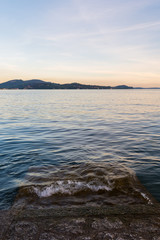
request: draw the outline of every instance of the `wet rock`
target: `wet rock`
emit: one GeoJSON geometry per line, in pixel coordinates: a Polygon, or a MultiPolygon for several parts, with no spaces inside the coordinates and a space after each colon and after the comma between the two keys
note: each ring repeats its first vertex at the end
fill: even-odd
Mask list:
{"type": "Polygon", "coordinates": [[[92,240],[92,238],[88,236],[79,236],[79,237],[75,239],[77,240],[92,240]]]}
{"type": "Polygon", "coordinates": [[[146,231],[147,232],[148,230],[153,232],[154,231],[158,231],[160,229],[159,224],[159,223],[156,220],[156,223],[158,223],[158,224],[155,224],[152,223],[152,219],[143,219],[143,221],[140,219],[134,219],[136,220],[132,220],[131,224],[130,222],[130,227],[136,229],[136,231],[142,232],[146,231]]]}
{"type": "Polygon", "coordinates": [[[0,239],[2,239],[4,234],[6,233],[13,219],[13,217],[10,212],[11,211],[0,211],[0,239]]]}
{"type": "Polygon", "coordinates": [[[95,239],[99,240],[97,239],[106,240],[113,240],[115,236],[113,233],[110,233],[106,232],[108,233],[102,232],[101,232],[96,235],[98,236],[95,236],[95,239]]]}
{"type": "Polygon", "coordinates": [[[12,240],[10,239],[19,240],[35,240],[38,234],[39,234],[38,229],[38,227],[34,224],[31,222],[21,221],[23,222],[18,222],[14,224],[12,224],[7,233],[6,236],[5,240],[12,240]]]}
{"type": "Polygon", "coordinates": [[[75,209],[68,208],[50,209],[41,209],[14,211],[0,212],[0,240],[76,240],[147,240],[160,240],[160,205],[152,206],[145,205],[131,206],[121,207],[123,206],[95,208],[97,207],[85,208],[78,207],[75,209]]]}
{"type": "Polygon", "coordinates": [[[106,218],[102,219],[95,219],[92,224],[92,228],[95,229],[102,231],[105,230],[109,228],[110,229],[114,229],[112,228],[118,229],[123,227],[123,224],[121,220],[117,218],[112,219],[106,218]]]}
{"type": "Polygon", "coordinates": [[[54,234],[48,233],[42,233],[39,238],[39,240],[59,240],[52,235],[54,234]]]}

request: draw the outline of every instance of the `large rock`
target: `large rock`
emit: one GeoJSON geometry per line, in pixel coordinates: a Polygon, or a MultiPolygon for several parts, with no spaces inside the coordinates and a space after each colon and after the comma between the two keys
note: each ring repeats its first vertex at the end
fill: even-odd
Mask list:
{"type": "Polygon", "coordinates": [[[0,227],[1,234],[0,236],[2,240],[75,240],[123,240],[160,240],[160,204],[156,204],[154,205],[143,205],[121,206],[110,207],[108,206],[99,208],[97,207],[85,207],[41,209],[26,210],[20,209],[13,209],[9,211],[4,211],[0,213],[0,218],[1,222],[0,227]]]}

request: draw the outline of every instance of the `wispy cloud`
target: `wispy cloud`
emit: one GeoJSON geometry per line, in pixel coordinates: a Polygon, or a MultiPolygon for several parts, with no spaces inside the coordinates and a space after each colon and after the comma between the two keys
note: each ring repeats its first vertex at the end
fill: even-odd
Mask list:
{"type": "Polygon", "coordinates": [[[151,30],[155,29],[156,29],[156,30],[160,28],[160,21],[156,21],[158,22],[151,22],[141,23],[134,25],[129,26],[124,28],[118,28],[120,29],[111,30],[114,32],[120,32],[135,31],[140,30],[153,29],[151,30]]]}
{"type": "Polygon", "coordinates": [[[103,84],[105,78],[115,82],[116,78],[121,82],[124,78],[126,84],[131,79],[133,84],[137,84],[138,79],[147,79],[149,82],[149,75],[152,80],[158,81],[160,54],[160,18],[158,8],[160,5],[159,0],[143,0],[139,1],[121,0],[115,0],[111,1],[107,0],[70,0],[54,1],[46,0],[44,4],[42,0],[38,8],[29,0],[27,11],[34,13],[27,22],[22,16],[27,16],[25,8],[27,7],[21,3],[21,6],[12,3],[2,6],[1,12],[1,19],[5,19],[5,23],[0,25],[1,35],[0,44],[1,48],[0,65],[2,72],[7,72],[7,70],[13,73],[14,69],[19,75],[25,75],[28,73],[34,77],[38,74],[49,79],[55,78],[60,79],[79,79],[82,81],[91,81],[103,84]],[[14,15],[13,6],[16,11],[21,12],[21,21],[18,14],[14,15]],[[9,26],[12,18],[15,24],[12,24],[12,30],[9,26]]]}

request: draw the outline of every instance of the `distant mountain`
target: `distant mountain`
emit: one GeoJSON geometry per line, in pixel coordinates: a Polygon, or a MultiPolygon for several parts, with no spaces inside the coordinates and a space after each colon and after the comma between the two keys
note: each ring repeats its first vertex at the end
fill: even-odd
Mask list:
{"type": "Polygon", "coordinates": [[[13,80],[11,80],[7,82],[5,82],[1,84],[0,85],[0,89],[5,89],[3,88],[8,89],[48,89],[59,88],[60,84],[52,83],[43,81],[38,79],[34,79],[25,81],[17,79],[13,80]]]}
{"type": "Polygon", "coordinates": [[[14,79],[0,84],[0,89],[131,89],[134,87],[129,87],[125,85],[116,86],[116,87],[107,86],[89,85],[82,84],[78,83],[61,84],[56,83],[48,82],[42,80],[36,79],[28,80],[24,81],[20,79],[14,79]]]}
{"type": "Polygon", "coordinates": [[[88,85],[77,83],[71,83],[69,84],[62,84],[61,87],[63,89],[111,89],[111,87],[109,86],[104,86],[92,85],[88,85]]]}
{"type": "Polygon", "coordinates": [[[112,87],[112,89],[132,89],[134,88],[129,86],[123,85],[118,85],[120,86],[112,87]]]}
{"type": "Polygon", "coordinates": [[[140,87],[136,87],[133,89],[147,89],[145,90],[150,89],[156,89],[154,90],[158,89],[156,90],[160,89],[160,87],[152,87],[146,88],[140,87]]]}
{"type": "Polygon", "coordinates": [[[81,84],[77,83],[63,84],[59,84],[55,83],[47,82],[37,79],[35,79],[24,81],[20,79],[14,79],[16,80],[11,80],[7,82],[0,84],[0,89],[108,89],[112,88],[110,86],[106,86],[90,85],[81,84]]]}

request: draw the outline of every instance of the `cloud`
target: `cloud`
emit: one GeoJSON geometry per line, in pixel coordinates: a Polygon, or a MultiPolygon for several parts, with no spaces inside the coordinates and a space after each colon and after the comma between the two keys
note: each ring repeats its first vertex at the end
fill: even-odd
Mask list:
{"type": "Polygon", "coordinates": [[[156,27],[156,30],[160,28],[160,21],[156,21],[158,22],[151,22],[141,23],[134,25],[133,25],[123,28],[116,29],[111,31],[112,32],[121,32],[134,31],[141,30],[152,29],[156,27]]]}
{"type": "MultiPolygon", "coordinates": [[[[10,12],[9,16],[7,12],[2,13],[2,20],[4,13],[6,21],[9,19],[5,26],[10,26],[10,20],[13,18],[16,23],[13,30],[9,28],[3,28],[3,33],[0,41],[1,51],[0,62],[1,66],[6,72],[14,70],[20,73],[25,73],[30,72],[30,75],[38,73],[43,76],[61,78],[90,79],[104,81],[106,77],[112,80],[119,79],[138,79],[149,76],[156,79],[159,73],[160,51],[159,43],[160,39],[160,20],[158,6],[160,5],[158,0],[143,0],[139,1],[121,0],[70,0],[54,1],[46,0],[46,2],[41,1],[41,6],[37,13],[35,6],[32,10],[36,14],[28,21],[19,21],[19,17],[10,12]]],[[[25,9],[21,10],[26,14],[25,9]]],[[[31,7],[33,6],[30,0],[31,7]]],[[[24,8],[22,3],[21,8],[24,8]]]]}

